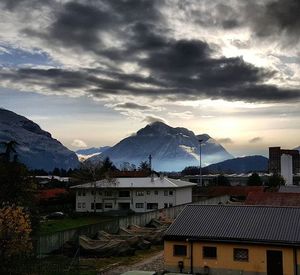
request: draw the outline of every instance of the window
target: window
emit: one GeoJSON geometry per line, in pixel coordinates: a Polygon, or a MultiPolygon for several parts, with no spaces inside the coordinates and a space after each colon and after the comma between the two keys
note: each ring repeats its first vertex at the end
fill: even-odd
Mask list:
{"type": "Polygon", "coordinates": [[[104,196],[109,197],[113,196],[112,195],[112,191],[105,191],[104,194],[104,196]]]}
{"type": "Polygon", "coordinates": [[[119,197],[130,197],[130,191],[119,191],[119,197]]]}
{"type": "Polygon", "coordinates": [[[78,206],[78,208],[81,208],[81,203],[79,201],[78,206]]]}
{"type": "Polygon", "coordinates": [[[170,190],[169,193],[170,196],[173,196],[173,190],[170,190]]]}
{"type": "Polygon", "coordinates": [[[144,191],[136,191],[136,196],[144,196],[144,191]]]}
{"type": "Polygon", "coordinates": [[[147,203],[147,209],[158,209],[158,203],[147,203]]]}
{"type": "Polygon", "coordinates": [[[173,207],[173,204],[171,203],[169,203],[169,207],[173,207]]]}
{"type": "Polygon", "coordinates": [[[176,256],[186,256],[187,254],[187,249],[186,245],[174,245],[173,248],[173,255],[176,256]]]}
{"type": "Polygon", "coordinates": [[[82,203],[82,208],[85,208],[86,207],[86,203],[82,203]]]}
{"type": "Polygon", "coordinates": [[[101,196],[102,196],[102,192],[100,191],[97,193],[101,196]]]}
{"type": "Polygon", "coordinates": [[[168,191],[164,191],[164,196],[168,196],[168,191]]]}
{"type": "Polygon", "coordinates": [[[136,208],[144,208],[144,203],[136,203],[136,208]]]}
{"type": "Polygon", "coordinates": [[[81,191],[79,189],[78,194],[78,196],[81,196],[81,191]]]}
{"type": "Polygon", "coordinates": [[[215,247],[210,247],[204,246],[203,249],[203,258],[209,258],[213,259],[217,258],[217,248],[215,247]]]}
{"type": "Polygon", "coordinates": [[[92,195],[95,195],[95,191],[93,189],[91,192],[92,195]]]}
{"type": "MultiPolygon", "coordinates": [[[[96,203],[96,209],[102,209],[102,203],[96,203]]],[[[91,209],[94,209],[94,203],[91,203],[91,209]]]]}
{"type": "Polygon", "coordinates": [[[246,249],[234,248],[234,261],[247,261],[249,260],[248,249],[246,249]]]}
{"type": "Polygon", "coordinates": [[[168,208],[168,203],[164,203],[164,208],[168,208]]]}
{"type": "Polygon", "coordinates": [[[158,190],[155,190],[154,193],[156,195],[158,195],[158,190]]]}
{"type": "Polygon", "coordinates": [[[104,207],[107,208],[112,208],[113,207],[112,203],[105,203],[104,207]]]}
{"type": "Polygon", "coordinates": [[[152,193],[149,191],[147,191],[146,194],[149,195],[152,193]]]}
{"type": "Polygon", "coordinates": [[[86,194],[86,192],[84,191],[82,191],[82,196],[85,196],[86,194]]]}

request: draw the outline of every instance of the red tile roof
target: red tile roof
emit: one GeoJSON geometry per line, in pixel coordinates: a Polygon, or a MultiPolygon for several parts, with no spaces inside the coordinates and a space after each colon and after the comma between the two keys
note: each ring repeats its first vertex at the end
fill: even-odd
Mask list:
{"type": "Polygon", "coordinates": [[[58,196],[67,194],[69,192],[64,188],[51,188],[53,189],[48,189],[40,190],[38,193],[38,198],[41,200],[47,200],[58,197],[58,196]]]}
{"type": "Polygon", "coordinates": [[[210,188],[209,193],[210,196],[220,196],[224,195],[235,196],[244,196],[246,197],[250,192],[254,192],[256,193],[258,192],[263,193],[265,189],[265,187],[261,186],[216,186],[210,188]]]}
{"type": "Polygon", "coordinates": [[[300,194],[298,193],[286,193],[268,192],[258,193],[250,192],[248,195],[244,204],[249,205],[256,205],[277,206],[287,206],[300,207],[300,194]]]}

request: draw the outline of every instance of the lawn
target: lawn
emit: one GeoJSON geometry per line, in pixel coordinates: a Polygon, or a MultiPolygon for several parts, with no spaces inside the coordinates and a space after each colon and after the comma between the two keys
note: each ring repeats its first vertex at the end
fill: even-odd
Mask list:
{"type": "Polygon", "coordinates": [[[48,220],[43,222],[42,221],[40,225],[39,234],[42,235],[49,234],[61,231],[75,228],[87,225],[95,224],[112,220],[111,218],[96,216],[89,216],[85,217],[79,217],[73,218],[67,217],[63,219],[53,220],[48,220]]]}

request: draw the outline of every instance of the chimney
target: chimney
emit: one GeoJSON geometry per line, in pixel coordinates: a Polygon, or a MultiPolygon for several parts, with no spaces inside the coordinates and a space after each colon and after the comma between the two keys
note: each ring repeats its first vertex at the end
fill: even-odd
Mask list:
{"type": "Polygon", "coordinates": [[[164,177],[163,173],[160,173],[160,179],[161,181],[165,178],[164,177]]]}
{"type": "Polygon", "coordinates": [[[155,174],[151,173],[151,182],[154,183],[154,175],[155,174]]]}

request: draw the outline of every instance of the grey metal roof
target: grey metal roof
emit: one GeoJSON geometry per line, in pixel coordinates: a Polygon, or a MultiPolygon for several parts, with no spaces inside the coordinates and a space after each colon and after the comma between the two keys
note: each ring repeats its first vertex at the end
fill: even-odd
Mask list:
{"type": "Polygon", "coordinates": [[[95,188],[95,184],[97,188],[125,188],[129,189],[133,188],[147,188],[151,189],[156,188],[174,188],[191,187],[197,184],[185,181],[167,178],[168,177],[159,178],[161,177],[154,177],[152,182],[151,177],[145,177],[143,178],[118,178],[107,180],[102,180],[88,183],[71,187],[72,188],[95,188]]]}
{"type": "Polygon", "coordinates": [[[286,207],[247,206],[204,205],[187,205],[166,232],[165,239],[174,240],[183,240],[190,239],[206,241],[220,241],[235,242],[258,243],[264,243],[288,245],[300,245],[300,208],[286,207]]]}

